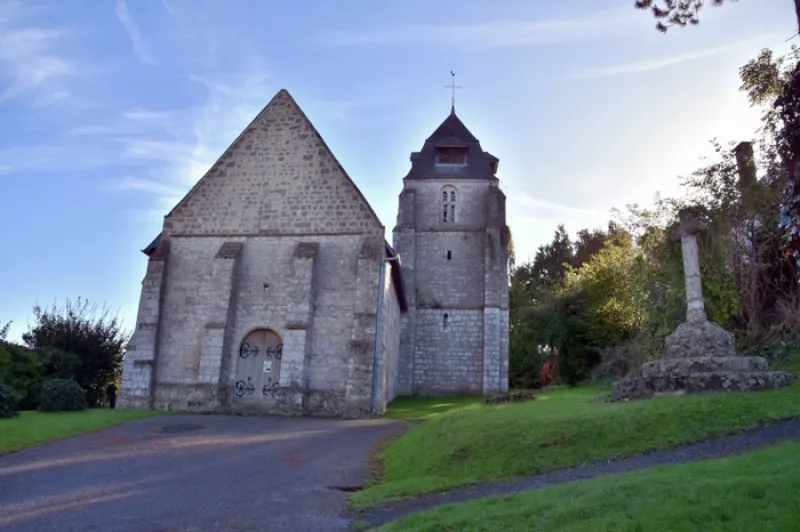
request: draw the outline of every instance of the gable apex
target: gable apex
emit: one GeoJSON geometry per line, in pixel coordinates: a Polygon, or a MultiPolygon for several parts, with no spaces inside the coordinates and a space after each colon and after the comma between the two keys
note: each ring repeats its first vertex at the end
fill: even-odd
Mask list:
{"type": "Polygon", "coordinates": [[[278,130],[287,128],[292,129],[299,126],[306,130],[306,139],[309,133],[320,147],[320,155],[328,156],[334,169],[334,174],[338,172],[350,185],[369,216],[373,220],[377,227],[384,227],[374,210],[358,187],[335,156],[316,128],[288,90],[282,87],[267,104],[239,134],[214,163],[186,194],[169,212],[165,217],[165,222],[170,218],[195,195],[212,174],[225,175],[224,167],[229,164],[235,153],[247,141],[250,134],[268,130],[272,128],[278,130]],[[290,126],[274,118],[281,108],[284,115],[288,114],[295,125],[290,126]]]}

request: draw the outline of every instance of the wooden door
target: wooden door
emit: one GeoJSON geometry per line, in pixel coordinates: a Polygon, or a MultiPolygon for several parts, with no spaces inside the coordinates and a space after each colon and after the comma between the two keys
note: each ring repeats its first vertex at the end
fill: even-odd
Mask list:
{"type": "Polygon", "coordinates": [[[237,400],[247,402],[255,402],[275,399],[278,390],[282,355],[282,341],[276,333],[267,329],[259,329],[251,332],[245,337],[240,347],[237,363],[235,393],[237,400]]]}

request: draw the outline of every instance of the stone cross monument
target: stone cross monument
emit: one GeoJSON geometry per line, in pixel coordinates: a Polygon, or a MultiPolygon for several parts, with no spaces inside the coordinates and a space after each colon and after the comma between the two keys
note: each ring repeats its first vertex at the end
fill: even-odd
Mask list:
{"type": "Polygon", "coordinates": [[[680,226],[672,233],[672,240],[681,242],[687,301],[687,322],[694,323],[701,323],[707,320],[704,307],[700,269],[700,264],[697,240],[697,235],[707,229],[707,224],[696,218],[687,211],[680,211],[680,226]]]}
{"type": "Polygon", "coordinates": [[[665,338],[663,358],[641,365],[638,376],[616,382],[612,389],[612,400],[637,399],[659,394],[672,394],[756,390],[789,385],[794,379],[794,373],[768,371],[768,361],[762,357],[736,355],[734,335],[708,319],[705,312],[702,291],[697,235],[708,228],[705,223],[685,210],[679,213],[679,225],[672,233],[672,240],[681,242],[687,301],[687,312],[686,321],[680,324],[674,332],[665,338]]]}

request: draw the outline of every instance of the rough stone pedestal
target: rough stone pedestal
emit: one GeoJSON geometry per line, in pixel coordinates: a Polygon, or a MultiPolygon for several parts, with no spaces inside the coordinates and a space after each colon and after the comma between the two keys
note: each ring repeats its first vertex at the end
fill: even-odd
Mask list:
{"type": "Polygon", "coordinates": [[[641,365],[638,377],[615,382],[612,389],[612,400],[645,398],[655,395],[671,395],[694,393],[758,390],[785,386],[793,382],[795,375],[787,372],[768,371],[768,361],[763,357],[735,355],[734,336],[709,320],[695,323],[683,322],[665,341],[665,352],[663,358],[641,365]]]}
{"type": "Polygon", "coordinates": [[[670,359],[675,358],[691,358],[709,356],[717,357],[736,356],[734,334],[713,323],[704,319],[696,321],[688,321],[680,324],[673,333],[666,337],[664,343],[664,358],[670,359]]]}

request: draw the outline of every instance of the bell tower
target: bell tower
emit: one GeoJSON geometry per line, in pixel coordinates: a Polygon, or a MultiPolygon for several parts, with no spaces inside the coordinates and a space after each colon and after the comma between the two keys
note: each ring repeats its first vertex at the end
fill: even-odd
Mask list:
{"type": "Polygon", "coordinates": [[[402,317],[398,383],[398,393],[427,395],[488,394],[508,391],[509,296],[508,291],[508,229],[506,223],[505,196],[499,187],[498,158],[483,150],[480,143],[457,116],[453,102],[450,114],[426,140],[421,150],[411,154],[411,167],[404,179],[400,195],[397,223],[393,231],[393,244],[401,258],[406,283],[409,311],[402,317]]]}

